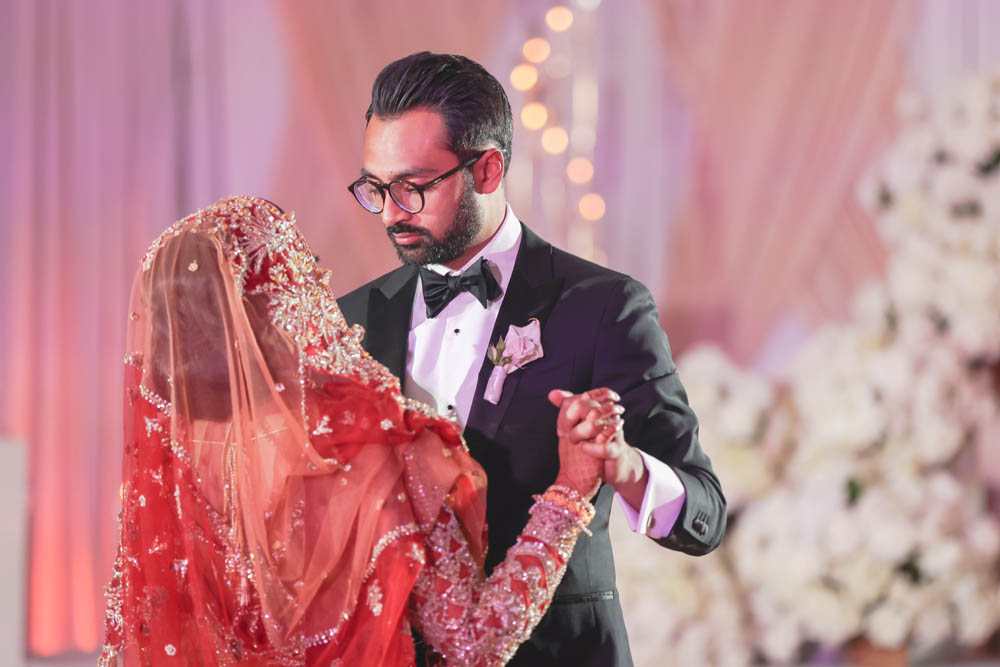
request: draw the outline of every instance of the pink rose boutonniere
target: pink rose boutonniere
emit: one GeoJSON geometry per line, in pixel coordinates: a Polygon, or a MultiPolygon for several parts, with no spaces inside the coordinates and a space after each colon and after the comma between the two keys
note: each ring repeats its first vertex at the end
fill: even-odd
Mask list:
{"type": "Polygon", "coordinates": [[[543,356],[539,320],[533,317],[526,326],[518,327],[511,324],[505,336],[500,338],[496,344],[489,346],[487,356],[495,366],[487,383],[483,398],[494,405],[499,402],[505,380],[508,374],[543,356]]]}

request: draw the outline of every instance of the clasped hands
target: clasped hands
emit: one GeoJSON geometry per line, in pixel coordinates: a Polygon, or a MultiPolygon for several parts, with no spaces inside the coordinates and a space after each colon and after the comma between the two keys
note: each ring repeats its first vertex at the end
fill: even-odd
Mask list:
{"type": "Polygon", "coordinates": [[[640,507],[648,478],[648,473],[641,455],[625,441],[623,430],[624,408],[617,393],[607,388],[599,388],[578,394],[562,390],[553,390],[548,395],[549,401],[558,408],[557,427],[559,442],[560,469],[557,482],[574,488],[588,499],[594,495],[602,482],[610,484],[636,509],[640,507]]]}

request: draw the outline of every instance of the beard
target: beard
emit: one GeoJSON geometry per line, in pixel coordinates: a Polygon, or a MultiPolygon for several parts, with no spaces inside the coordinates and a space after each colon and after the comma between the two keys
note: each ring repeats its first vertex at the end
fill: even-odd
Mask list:
{"type": "Polygon", "coordinates": [[[481,231],[484,224],[483,217],[475,204],[475,194],[474,181],[467,177],[465,187],[452,222],[445,231],[441,239],[435,239],[427,230],[404,223],[397,223],[385,229],[402,263],[410,265],[446,264],[460,257],[471,245],[481,231]],[[423,235],[424,239],[412,245],[399,245],[394,238],[395,233],[411,233],[423,235]]]}

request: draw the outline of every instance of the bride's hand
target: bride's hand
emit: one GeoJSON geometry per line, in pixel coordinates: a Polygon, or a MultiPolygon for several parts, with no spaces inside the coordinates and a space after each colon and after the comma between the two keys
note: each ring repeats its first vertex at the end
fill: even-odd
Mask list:
{"type": "Polygon", "coordinates": [[[617,402],[619,398],[615,392],[605,387],[575,395],[565,390],[554,390],[548,394],[549,401],[561,409],[557,421],[557,432],[559,439],[560,468],[556,483],[572,488],[589,500],[600,487],[603,466],[603,460],[588,455],[581,446],[585,444],[604,444],[621,428],[623,408],[617,402]]]}

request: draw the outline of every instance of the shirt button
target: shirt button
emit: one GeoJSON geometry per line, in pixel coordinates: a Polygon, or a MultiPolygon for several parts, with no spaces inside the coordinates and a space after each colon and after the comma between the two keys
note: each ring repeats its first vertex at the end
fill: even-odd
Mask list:
{"type": "Polygon", "coordinates": [[[447,407],[448,410],[450,411],[454,411],[454,407],[452,404],[448,404],[447,407]]]}
{"type": "Polygon", "coordinates": [[[460,329],[459,328],[455,328],[454,330],[454,334],[458,334],[460,333],[460,329]]]}

